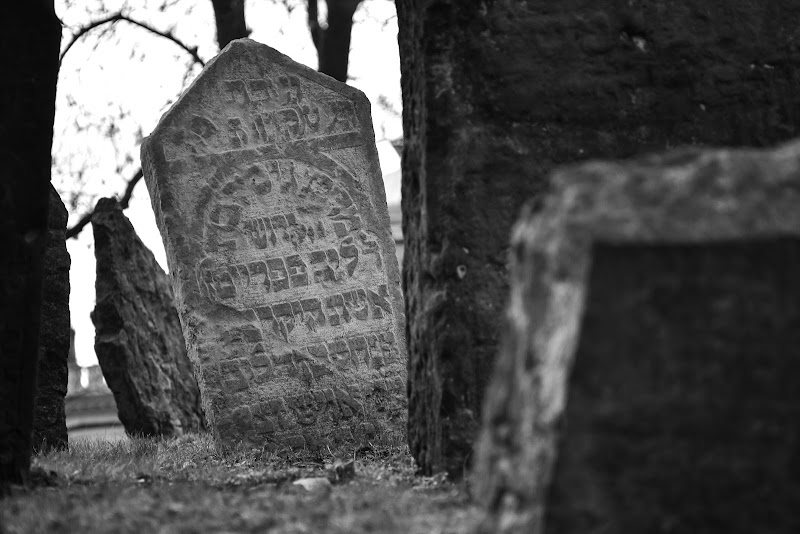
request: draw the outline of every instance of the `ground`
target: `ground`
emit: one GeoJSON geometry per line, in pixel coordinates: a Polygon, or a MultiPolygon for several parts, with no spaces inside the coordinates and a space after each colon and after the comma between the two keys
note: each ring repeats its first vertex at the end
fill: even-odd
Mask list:
{"type": "Polygon", "coordinates": [[[186,533],[204,532],[335,533],[462,533],[477,522],[477,508],[471,504],[465,484],[448,482],[443,476],[415,477],[415,466],[407,450],[362,449],[355,454],[354,474],[346,467],[351,458],[293,456],[288,458],[256,450],[219,454],[209,436],[200,434],[168,439],[138,438],[119,442],[89,441],[74,443],[69,451],[34,457],[35,487],[14,489],[11,496],[0,502],[0,534],[31,532],[186,533]],[[292,482],[305,478],[324,478],[333,482],[317,481],[319,488],[308,490],[292,482]]]}

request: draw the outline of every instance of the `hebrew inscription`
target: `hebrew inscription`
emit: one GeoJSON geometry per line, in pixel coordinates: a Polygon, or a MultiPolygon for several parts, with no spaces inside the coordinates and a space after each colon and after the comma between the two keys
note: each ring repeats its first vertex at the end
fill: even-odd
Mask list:
{"type": "Polygon", "coordinates": [[[227,446],[238,442],[279,447],[317,447],[380,440],[402,440],[405,423],[405,362],[404,321],[398,271],[367,100],[360,92],[299,65],[266,46],[248,40],[235,41],[212,62],[162,120],[142,148],[143,169],[166,247],[185,338],[201,385],[204,407],[217,439],[227,446]]]}

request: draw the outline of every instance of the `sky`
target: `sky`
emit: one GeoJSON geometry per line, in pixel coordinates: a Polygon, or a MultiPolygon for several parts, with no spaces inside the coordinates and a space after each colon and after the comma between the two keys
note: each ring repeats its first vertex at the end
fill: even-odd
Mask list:
{"type": "MultiPolygon", "coordinates": [[[[74,44],[64,58],[59,75],[53,145],[53,183],[70,213],[70,227],[103,196],[122,196],[126,181],[139,167],[139,144],[152,130],[163,113],[200,72],[199,66],[191,67],[190,57],[172,42],[120,21],[111,32],[99,27],[74,44]]],[[[400,202],[400,159],[389,142],[402,136],[399,56],[394,2],[387,0],[365,0],[354,17],[348,83],[364,91],[371,102],[376,139],[389,205],[400,202]]],[[[80,26],[120,10],[163,31],[170,30],[188,46],[197,46],[199,55],[207,62],[216,54],[214,18],[211,0],[98,0],[92,1],[60,0],[56,2],[57,14],[64,24],[62,51],[80,26]],[[158,8],[164,3],[171,4],[162,11],[158,8]]],[[[246,23],[252,31],[250,38],[269,45],[312,69],[317,67],[317,55],[308,33],[305,10],[300,0],[288,0],[297,7],[290,12],[274,0],[245,0],[246,23]]],[[[77,238],[68,240],[67,248],[72,260],[70,306],[71,320],[75,333],[76,360],[82,367],[97,364],[94,348],[94,328],[89,316],[95,305],[95,267],[92,230],[89,224],[77,238]]],[[[151,249],[160,265],[167,271],[166,256],[143,179],[137,186],[126,213],[144,244],[151,249]]]]}

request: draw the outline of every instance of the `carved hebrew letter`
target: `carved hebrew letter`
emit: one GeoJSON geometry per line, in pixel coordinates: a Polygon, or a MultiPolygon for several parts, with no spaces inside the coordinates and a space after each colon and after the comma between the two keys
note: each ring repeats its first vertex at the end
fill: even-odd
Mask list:
{"type": "Polygon", "coordinates": [[[234,284],[238,291],[242,291],[249,287],[250,283],[249,273],[245,265],[233,265],[227,267],[228,272],[234,284]]]}
{"type": "Polygon", "coordinates": [[[214,123],[208,118],[197,115],[194,115],[190,123],[189,130],[203,139],[206,140],[210,139],[217,133],[218,129],[214,123]]]}
{"type": "Polygon", "coordinates": [[[303,137],[304,131],[304,124],[296,110],[290,108],[277,111],[276,113],[280,121],[283,130],[284,140],[295,140],[303,137]]]}
{"type": "Polygon", "coordinates": [[[258,307],[254,310],[258,318],[262,323],[262,325],[274,334],[277,339],[285,339],[284,333],[278,320],[276,319],[270,306],[261,306],[263,307],[258,307]]]}
{"type": "Polygon", "coordinates": [[[287,75],[289,76],[280,76],[278,79],[278,83],[281,88],[286,91],[286,97],[285,104],[295,104],[303,101],[303,95],[300,80],[297,76],[287,75]]]}
{"type": "Polygon", "coordinates": [[[278,93],[272,82],[268,79],[248,79],[245,83],[246,87],[249,91],[250,98],[255,101],[267,100],[278,97],[278,93]]]}
{"type": "Polygon", "coordinates": [[[332,326],[337,326],[345,322],[350,322],[350,313],[344,305],[344,300],[342,294],[335,294],[327,297],[325,303],[326,310],[329,312],[327,316],[328,323],[332,326]]]}
{"type": "Polygon", "coordinates": [[[268,276],[268,269],[266,263],[263,261],[255,261],[248,264],[248,269],[250,274],[250,278],[254,286],[265,286],[265,291],[269,291],[270,283],[268,276]]]}
{"type": "Polygon", "coordinates": [[[228,118],[228,129],[230,145],[235,148],[242,148],[247,146],[249,139],[248,135],[240,118],[228,118]]]}
{"type": "Polygon", "coordinates": [[[272,113],[261,113],[259,114],[254,114],[252,120],[252,126],[256,136],[260,143],[265,144],[271,144],[277,142],[278,130],[275,123],[274,118],[272,113]]]}
{"type": "Polygon", "coordinates": [[[220,369],[223,380],[223,387],[228,390],[234,392],[249,388],[248,380],[243,371],[239,360],[228,360],[220,362],[220,369]]]}
{"type": "Polygon", "coordinates": [[[249,104],[250,99],[245,84],[243,80],[226,80],[222,82],[224,100],[230,102],[234,102],[241,105],[249,104]]]}
{"type": "Polygon", "coordinates": [[[288,273],[282,258],[272,258],[266,260],[269,271],[269,276],[273,291],[277,292],[285,289],[289,289],[289,282],[288,273]]]}
{"type": "Polygon", "coordinates": [[[388,289],[386,285],[379,285],[377,293],[367,289],[368,298],[373,306],[373,318],[382,318],[386,312],[386,314],[391,315],[392,313],[391,305],[388,301],[388,289]]]}
{"type": "Polygon", "coordinates": [[[311,299],[305,299],[300,301],[303,312],[307,314],[305,320],[306,324],[310,327],[312,331],[316,330],[317,326],[324,326],[326,323],[326,318],[322,310],[321,302],[316,297],[311,299]]]}
{"type": "Polygon", "coordinates": [[[217,229],[227,232],[235,231],[240,220],[241,216],[241,210],[240,206],[231,204],[218,204],[209,214],[209,221],[217,229]]]}
{"type": "Polygon", "coordinates": [[[344,340],[340,339],[329,343],[327,345],[330,358],[337,367],[344,368],[348,367],[351,357],[350,351],[347,344],[344,340]]]}
{"type": "Polygon", "coordinates": [[[290,303],[287,302],[274,305],[272,308],[272,313],[274,317],[275,328],[284,341],[288,341],[288,336],[293,330],[295,325],[294,316],[290,303]]]}
{"type": "Polygon", "coordinates": [[[347,341],[352,354],[354,361],[361,362],[365,364],[369,364],[369,355],[366,340],[364,336],[356,336],[354,337],[350,337],[347,341]]]}
{"type": "Polygon", "coordinates": [[[306,127],[314,134],[318,133],[320,125],[320,115],[319,108],[316,106],[303,105],[300,112],[306,127]]]}
{"type": "Polygon", "coordinates": [[[358,289],[342,293],[345,305],[352,316],[359,320],[363,321],[368,319],[369,313],[368,301],[365,289],[358,289]]]}
{"type": "Polygon", "coordinates": [[[262,196],[270,193],[272,189],[272,183],[270,179],[269,173],[263,165],[259,164],[254,164],[248,168],[245,174],[245,182],[252,182],[255,193],[262,196]]]}
{"type": "Polygon", "coordinates": [[[234,282],[228,270],[223,267],[214,272],[213,277],[216,289],[217,296],[221,299],[232,299],[237,297],[237,291],[234,282]]]}
{"type": "Polygon", "coordinates": [[[325,362],[332,363],[328,353],[328,350],[325,344],[316,344],[305,347],[306,349],[311,356],[317,360],[325,362]]]}
{"type": "Polygon", "coordinates": [[[326,133],[342,133],[355,130],[358,126],[358,121],[355,116],[354,110],[351,102],[343,100],[338,100],[331,103],[330,108],[333,115],[333,120],[326,130],[326,133]]]}
{"type": "Polygon", "coordinates": [[[213,271],[215,268],[215,262],[210,258],[205,258],[197,265],[197,281],[201,294],[205,294],[211,302],[217,300],[216,288],[213,277],[213,271]]]}
{"type": "Polygon", "coordinates": [[[305,264],[299,255],[293,255],[286,258],[286,264],[291,282],[291,286],[294,287],[307,286],[309,282],[308,277],[307,269],[305,264]]]}
{"type": "Polygon", "coordinates": [[[336,275],[339,265],[339,257],[337,252],[333,248],[326,251],[314,251],[310,253],[310,257],[312,268],[313,279],[314,283],[334,282],[339,280],[336,275]]]}
{"type": "Polygon", "coordinates": [[[269,219],[257,218],[246,221],[243,226],[246,234],[255,247],[261,249],[266,249],[268,245],[269,234],[273,231],[269,223],[269,219]]]}
{"type": "Polygon", "coordinates": [[[283,241],[287,242],[291,241],[288,230],[288,223],[285,216],[282,213],[281,215],[277,215],[270,218],[273,230],[277,233],[283,241]]]}
{"type": "Polygon", "coordinates": [[[340,244],[339,251],[340,256],[345,260],[349,259],[351,261],[345,261],[345,269],[349,277],[352,277],[358,264],[359,251],[353,241],[353,237],[349,236],[340,244]]]}

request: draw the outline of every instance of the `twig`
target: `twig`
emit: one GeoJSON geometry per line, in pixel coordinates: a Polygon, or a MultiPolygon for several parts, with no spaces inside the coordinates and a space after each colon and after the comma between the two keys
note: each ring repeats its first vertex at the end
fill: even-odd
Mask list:
{"type": "Polygon", "coordinates": [[[132,196],[133,190],[138,182],[143,178],[143,172],[141,167],[128,182],[126,188],[125,192],[123,196],[119,201],[120,205],[122,209],[126,209],[129,205],[132,196]]]}
{"type": "Polygon", "coordinates": [[[120,21],[124,21],[144,29],[155,35],[168,39],[177,45],[190,55],[196,63],[205,66],[205,62],[197,53],[198,48],[189,46],[179,39],[170,31],[165,32],[157,29],[145,23],[132,18],[120,12],[104,18],[94,21],[80,28],[77,33],[73,34],[72,38],[60,55],[59,65],[67,53],[79,39],[94,29],[103,25],[120,21]]]}
{"type": "MultiPolygon", "coordinates": [[[[127,181],[126,189],[123,195],[119,200],[120,207],[125,210],[129,205],[135,186],[143,178],[143,172],[141,168],[127,181]]],[[[68,239],[76,237],[91,220],[93,215],[93,210],[87,213],[72,227],[66,230],[65,238],[68,239]]]]}

